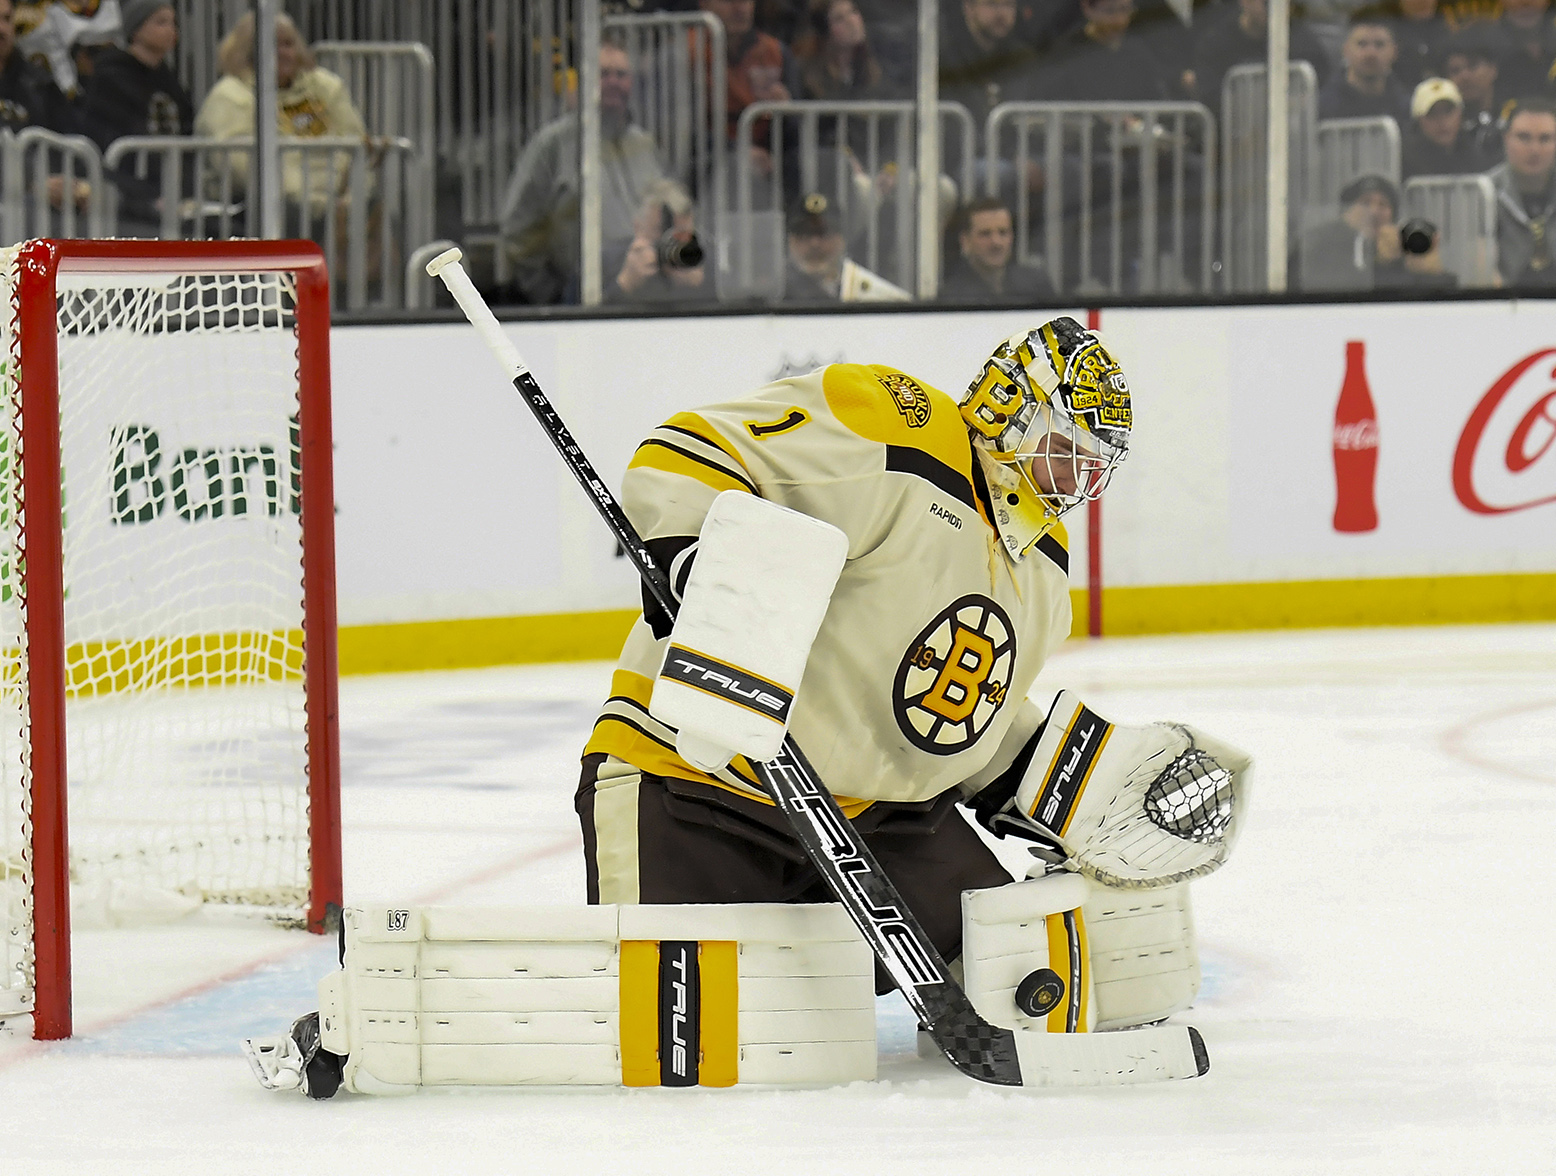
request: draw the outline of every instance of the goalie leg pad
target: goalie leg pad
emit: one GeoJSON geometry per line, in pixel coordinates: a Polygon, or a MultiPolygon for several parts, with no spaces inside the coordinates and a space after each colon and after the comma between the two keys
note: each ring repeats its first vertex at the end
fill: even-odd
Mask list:
{"type": "Polygon", "coordinates": [[[730,904],[702,906],[618,906],[473,909],[351,909],[345,912],[346,966],[320,983],[322,1048],[346,1056],[342,1081],[354,1093],[396,1093],[427,1085],[587,1084],[727,1086],[737,1084],[839,1083],[874,1078],[876,1071],[874,964],[871,952],[839,905],[730,904]]]}
{"type": "Polygon", "coordinates": [[[997,887],[963,892],[963,963],[966,993],[981,1016],[998,1027],[1042,1032],[1084,1032],[1094,1028],[1094,997],[1084,910],[1090,886],[1085,879],[1073,873],[1059,873],[997,887]],[[1024,999],[1023,982],[1038,977],[1027,986],[1040,988],[1037,1005],[1024,999]],[[1046,1014],[1033,1015],[1040,1006],[1050,1009],[1046,1014]]]}
{"type": "Polygon", "coordinates": [[[1201,976],[1187,883],[1150,890],[1121,890],[1094,886],[1082,909],[1089,938],[1095,1001],[1095,1027],[1100,1030],[1126,1028],[1156,1022],[1191,1006],[1198,993],[1201,976]]]}
{"type": "Polygon", "coordinates": [[[679,731],[677,751],[704,771],[719,771],[735,753],[756,761],[772,760],[779,753],[808,656],[847,556],[848,538],[832,525],[740,491],[724,491],[715,500],[703,524],[683,599],[650,701],[650,714],[679,731]]]}

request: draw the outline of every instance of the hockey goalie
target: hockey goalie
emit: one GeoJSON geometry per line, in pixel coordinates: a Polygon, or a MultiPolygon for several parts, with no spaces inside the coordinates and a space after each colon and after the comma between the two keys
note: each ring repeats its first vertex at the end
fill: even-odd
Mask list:
{"type": "Polygon", "coordinates": [[[261,1049],[256,1068],[273,1084],[377,1091],[442,1081],[587,1081],[666,1085],[844,1081],[875,1075],[873,994],[890,988],[754,770],[792,735],[989,1024],[1033,1033],[1080,1034],[1152,1025],[1191,1005],[1200,979],[1187,887],[1228,858],[1246,805],[1251,760],[1236,748],[1183,724],[1115,725],[1074,695],[1027,697],[1046,659],[1071,631],[1065,513],[1102,493],[1129,450],[1133,406],[1126,376],[1098,336],[1063,316],[1001,342],[957,400],[894,368],[840,363],[668,419],[638,447],[623,482],[622,506],[669,579],[679,607],[673,619],[648,591],[585,750],[577,794],[590,908],[567,918],[426,911],[348,911],[347,966],[316,1021],[261,1049]],[[491,1048],[515,1032],[503,1019],[438,1023],[429,1008],[456,1014],[475,1003],[426,1003],[435,983],[537,973],[552,981],[553,1026],[530,1044],[572,1049],[545,1062],[493,1064],[491,1048]],[[958,807],[995,835],[1029,841],[1035,864],[1015,880],[958,807]],[[364,1007],[370,1007],[381,1046],[403,1046],[405,1062],[364,1062],[364,1007]],[[559,1028],[565,1011],[601,1017],[592,1055],[559,1028]],[[596,965],[614,980],[596,1004],[560,989],[596,965]],[[428,1033],[451,1049],[432,1058],[428,1033]]]}

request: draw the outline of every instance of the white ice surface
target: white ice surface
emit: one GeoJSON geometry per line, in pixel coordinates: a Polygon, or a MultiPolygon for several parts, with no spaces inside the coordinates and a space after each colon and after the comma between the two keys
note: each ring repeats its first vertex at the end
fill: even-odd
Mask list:
{"type": "MultiPolygon", "coordinates": [[[[1039,689],[1067,685],[1112,719],[1180,718],[1247,746],[1259,763],[1250,819],[1232,864],[1194,889],[1207,981],[1188,1020],[1202,1028],[1214,1065],[1201,1081],[1081,1093],[984,1088],[913,1052],[913,1021],[896,995],[880,1001],[881,1079],[837,1090],[427,1090],[409,1098],[310,1100],[260,1090],[234,1047],[240,1036],[275,1032],[312,1006],[311,986],[333,964],[332,945],[302,934],[195,919],[159,929],[82,932],[75,937],[78,1037],[48,1047],[0,1032],[0,1171],[92,1173],[634,1173],[732,1171],[761,1174],[940,1172],[1266,1174],[1271,1173],[1556,1173],[1556,625],[1237,635],[1071,642],[1046,670],[1039,689]]],[[[578,904],[584,892],[573,797],[577,753],[608,684],[609,666],[589,665],[348,679],[341,684],[347,901],[578,904]]]]}

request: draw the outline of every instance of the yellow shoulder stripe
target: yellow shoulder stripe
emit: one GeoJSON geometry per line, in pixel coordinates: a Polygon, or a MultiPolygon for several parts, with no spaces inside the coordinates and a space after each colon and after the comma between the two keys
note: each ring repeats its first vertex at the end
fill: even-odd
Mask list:
{"type": "Polygon", "coordinates": [[[684,412],[671,417],[662,427],[691,433],[720,450],[749,475],[749,471],[739,454],[707,420],[695,412],[684,412]]]}
{"type": "Polygon", "coordinates": [[[752,483],[686,450],[673,447],[670,443],[651,438],[640,445],[629,464],[629,469],[647,468],[684,476],[705,484],[716,491],[739,490],[754,493],[756,489],[752,483]]]}
{"type": "Polygon", "coordinates": [[[973,458],[968,431],[954,398],[893,368],[880,365],[834,364],[823,370],[823,390],[830,410],[846,427],[861,437],[887,446],[919,450],[970,481],[973,458]]]}
{"type": "MultiPolygon", "coordinates": [[[[767,797],[737,788],[688,764],[671,748],[665,746],[622,718],[608,714],[599,719],[584,750],[584,755],[603,753],[619,759],[648,774],[709,784],[740,796],[770,805],[775,803],[767,797]]],[[[612,696],[630,701],[646,709],[652,692],[652,680],[633,671],[618,669],[612,675],[612,696]]],[[[873,801],[836,796],[845,817],[851,820],[870,807],[873,801]]],[[[755,780],[755,772],[745,757],[735,757],[730,768],[743,779],[755,780]]]]}

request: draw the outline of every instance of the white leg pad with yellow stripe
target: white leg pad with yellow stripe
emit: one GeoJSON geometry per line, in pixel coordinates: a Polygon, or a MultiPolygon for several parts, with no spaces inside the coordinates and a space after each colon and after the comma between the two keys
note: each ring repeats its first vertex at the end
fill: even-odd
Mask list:
{"type": "Polygon", "coordinates": [[[1082,909],[1090,946],[1095,1002],[1095,1029],[1125,1028],[1155,1022],[1190,1007],[1198,994],[1201,976],[1187,882],[1152,890],[1121,890],[1094,885],[1082,909]]]}
{"type": "Polygon", "coordinates": [[[659,1085],[832,1084],[876,1077],[874,958],[840,905],[730,904],[701,906],[349,909],[345,912],[345,966],[319,984],[322,1048],[346,1057],[344,1085],[358,1093],[397,1093],[434,1085],[593,1084],[659,1085]]]}
{"type": "Polygon", "coordinates": [[[988,1021],[1003,1028],[1045,1032],[1083,1032],[1094,1028],[1094,1001],[1084,907],[1091,885],[1078,874],[1059,873],[1003,886],[963,892],[963,965],[966,992],[978,1012],[988,1021]],[[1050,982],[1051,1011],[1039,1018],[1019,1009],[1016,994],[1023,980],[1042,969],[1051,969],[1058,983],[1050,982]]]}
{"type": "Polygon", "coordinates": [[[704,520],[682,603],[649,704],[652,716],[679,731],[677,751],[697,767],[713,772],[725,766],[734,753],[764,762],[778,755],[808,657],[847,555],[848,538],[834,526],[744,492],[730,490],[718,495],[704,520]]]}

